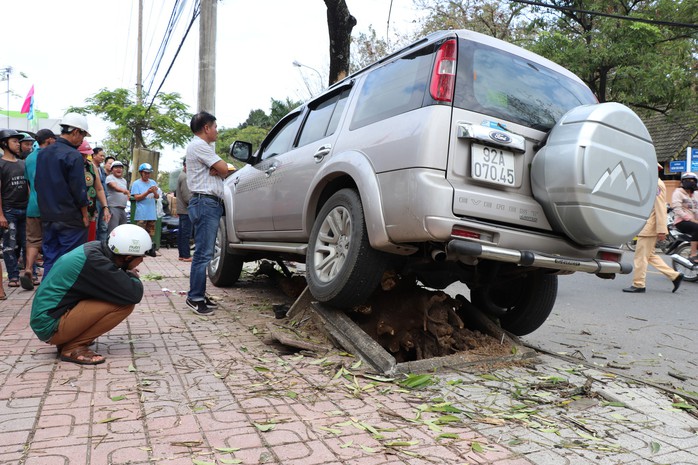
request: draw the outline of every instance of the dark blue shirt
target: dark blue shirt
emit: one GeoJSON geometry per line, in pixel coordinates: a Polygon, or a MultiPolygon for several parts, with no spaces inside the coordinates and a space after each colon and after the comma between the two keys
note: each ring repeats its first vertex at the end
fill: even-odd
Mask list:
{"type": "Polygon", "coordinates": [[[81,211],[81,207],[88,205],[83,156],[65,139],[61,137],[55,142],[38,152],[35,180],[35,186],[42,222],[60,222],[71,228],[84,228],[81,211]]]}

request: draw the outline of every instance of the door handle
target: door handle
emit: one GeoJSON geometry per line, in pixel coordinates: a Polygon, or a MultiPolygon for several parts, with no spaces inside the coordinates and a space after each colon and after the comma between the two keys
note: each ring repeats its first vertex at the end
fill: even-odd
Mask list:
{"type": "Polygon", "coordinates": [[[271,176],[271,174],[277,170],[277,166],[275,165],[271,165],[265,170],[265,174],[267,177],[271,176]]]}
{"type": "Polygon", "coordinates": [[[317,163],[321,162],[325,156],[329,154],[331,150],[332,146],[331,144],[326,144],[319,147],[313,156],[313,157],[317,163]]]}

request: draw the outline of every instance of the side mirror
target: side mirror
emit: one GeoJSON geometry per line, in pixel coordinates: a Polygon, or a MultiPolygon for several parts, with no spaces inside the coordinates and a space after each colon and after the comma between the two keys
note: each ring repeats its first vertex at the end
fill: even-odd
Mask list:
{"type": "Polygon", "coordinates": [[[242,161],[247,163],[252,155],[252,144],[248,142],[239,141],[235,141],[230,147],[230,154],[234,159],[242,161]]]}

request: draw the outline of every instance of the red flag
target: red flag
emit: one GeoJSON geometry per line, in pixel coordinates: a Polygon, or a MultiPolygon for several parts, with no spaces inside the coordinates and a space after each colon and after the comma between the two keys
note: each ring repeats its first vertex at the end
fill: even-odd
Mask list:
{"type": "Polygon", "coordinates": [[[34,86],[32,85],[30,90],[24,102],[20,113],[29,113],[31,109],[33,99],[34,91],[34,86]]]}

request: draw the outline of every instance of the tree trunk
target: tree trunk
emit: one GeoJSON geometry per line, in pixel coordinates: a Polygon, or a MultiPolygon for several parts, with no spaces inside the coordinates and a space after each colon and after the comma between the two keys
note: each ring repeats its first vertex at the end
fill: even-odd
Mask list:
{"type": "Polygon", "coordinates": [[[327,8],[327,19],[330,47],[330,61],[329,80],[328,84],[331,85],[347,76],[349,71],[350,57],[351,32],[357,21],[350,13],[345,0],[324,0],[327,8]]]}

